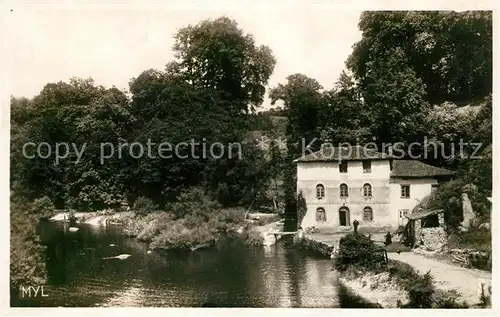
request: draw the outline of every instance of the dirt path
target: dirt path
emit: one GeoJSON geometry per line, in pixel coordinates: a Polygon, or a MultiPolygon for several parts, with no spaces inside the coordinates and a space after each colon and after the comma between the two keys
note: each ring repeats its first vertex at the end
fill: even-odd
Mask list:
{"type": "Polygon", "coordinates": [[[440,289],[447,290],[453,289],[462,295],[462,299],[466,301],[470,304],[476,304],[480,302],[481,287],[481,283],[485,283],[486,287],[491,286],[492,281],[490,272],[464,268],[458,266],[452,265],[432,259],[423,256],[412,252],[406,252],[401,254],[393,253],[388,253],[389,259],[397,260],[409,264],[415,268],[420,274],[424,274],[430,270],[435,282],[436,287],[440,289]]]}

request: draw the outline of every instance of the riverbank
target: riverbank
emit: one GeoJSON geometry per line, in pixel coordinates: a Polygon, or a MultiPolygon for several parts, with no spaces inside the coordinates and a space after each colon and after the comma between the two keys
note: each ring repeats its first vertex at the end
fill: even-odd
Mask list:
{"type": "MultiPolygon", "coordinates": [[[[388,272],[371,272],[352,266],[338,276],[339,287],[352,296],[358,297],[367,304],[367,307],[394,308],[399,307],[408,302],[408,295],[401,286],[392,279],[388,272]]],[[[333,235],[319,234],[305,234],[302,238],[296,237],[296,244],[298,248],[320,255],[326,258],[334,258],[339,247],[340,238],[346,235],[346,233],[333,235]]]]}
{"type": "Polygon", "coordinates": [[[271,245],[276,243],[276,237],[269,232],[281,231],[283,225],[278,214],[258,214],[246,213],[241,207],[232,209],[220,209],[214,210],[204,217],[199,216],[191,217],[175,218],[168,212],[158,211],[145,215],[141,215],[134,211],[117,212],[110,210],[95,212],[61,212],[48,219],[52,221],[68,221],[73,216],[75,225],[84,224],[96,226],[119,225],[123,226],[123,232],[128,236],[134,237],[143,242],[148,243],[151,249],[176,249],[193,251],[214,246],[222,235],[234,235],[240,237],[249,245],[271,245]]]}
{"type": "Polygon", "coordinates": [[[421,274],[430,271],[433,277],[436,288],[443,291],[454,290],[458,294],[457,299],[459,302],[465,301],[468,305],[473,306],[482,305],[484,300],[484,296],[491,298],[492,276],[490,272],[474,269],[469,269],[446,263],[411,252],[398,254],[394,253],[389,253],[389,259],[397,260],[412,266],[421,274]]]}
{"type": "Polygon", "coordinates": [[[388,264],[351,261],[357,257],[356,252],[367,252],[367,250],[375,247],[376,243],[367,236],[360,234],[349,234],[352,237],[363,237],[364,243],[355,240],[350,241],[347,253],[342,251],[341,238],[347,234],[329,235],[306,235],[301,239],[296,239],[298,247],[311,251],[326,257],[337,258],[340,252],[352,259],[347,261],[347,265],[336,267],[341,273],[339,277],[339,283],[355,295],[361,297],[367,302],[386,308],[402,307],[413,308],[419,307],[438,308],[467,308],[472,307],[479,308],[490,307],[491,297],[491,276],[485,278],[486,271],[480,276],[462,271],[467,269],[456,267],[443,270],[437,270],[431,266],[419,267],[417,260],[397,261],[401,258],[416,256],[413,252],[403,253],[390,253],[388,264]],[[461,270],[461,274],[453,276],[453,281],[445,283],[443,279],[450,280],[448,273],[454,270],[461,270]],[[362,243],[359,247],[356,243],[362,243]]]}

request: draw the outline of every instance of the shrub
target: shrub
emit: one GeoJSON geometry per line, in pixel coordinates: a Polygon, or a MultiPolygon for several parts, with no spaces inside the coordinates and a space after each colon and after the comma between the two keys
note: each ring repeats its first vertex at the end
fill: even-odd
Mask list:
{"type": "Polygon", "coordinates": [[[491,286],[488,287],[486,291],[485,289],[485,285],[483,283],[481,286],[480,306],[480,307],[485,308],[491,307],[491,297],[492,291],[491,286]]]}
{"type": "Polygon", "coordinates": [[[37,285],[44,284],[47,279],[47,273],[45,265],[45,256],[44,258],[45,247],[40,243],[40,239],[36,231],[36,225],[38,221],[38,216],[33,214],[33,210],[38,210],[39,205],[20,203],[16,202],[17,199],[12,199],[10,209],[10,285],[12,290],[17,290],[20,285],[37,285]]]}
{"type": "Polygon", "coordinates": [[[205,223],[193,229],[188,229],[179,221],[175,221],[171,227],[167,230],[164,230],[158,235],[153,238],[150,245],[152,249],[162,248],[167,249],[179,249],[192,250],[213,245],[217,239],[217,234],[205,223]]]}
{"type": "Polygon", "coordinates": [[[302,191],[298,194],[297,201],[297,205],[296,203],[297,209],[297,224],[300,225],[307,212],[307,206],[306,201],[303,195],[302,191]]]}
{"type": "Polygon", "coordinates": [[[397,261],[390,261],[389,270],[391,277],[395,278],[398,282],[408,293],[409,303],[405,305],[405,307],[414,308],[430,308],[433,304],[434,289],[432,275],[428,272],[422,276],[419,275],[411,265],[397,261]]]}
{"type": "Polygon", "coordinates": [[[29,212],[40,217],[49,217],[54,212],[55,208],[51,200],[48,196],[43,196],[43,197],[36,199],[30,204],[29,205],[29,212]]]}
{"type": "Polygon", "coordinates": [[[255,230],[251,229],[248,229],[250,230],[246,230],[243,234],[243,237],[245,244],[250,245],[259,246],[263,245],[264,239],[264,238],[261,233],[255,230]]]}
{"type": "Polygon", "coordinates": [[[172,214],[174,219],[178,219],[186,217],[187,215],[191,215],[198,216],[204,218],[204,221],[208,221],[209,216],[213,214],[222,207],[214,200],[201,188],[194,187],[182,193],[178,198],[176,202],[169,206],[168,211],[172,214]]]}
{"type": "Polygon", "coordinates": [[[433,301],[434,302],[432,306],[434,308],[452,308],[454,309],[459,308],[457,309],[464,308],[469,308],[469,306],[464,302],[459,302],[458,299],[459,295],[456,291],[452,290],[447,291],[439,290],[435,290],[434,294],[433,301]]]}
{"type": "Polygon", "coordinates": [[[152,200],[146,197],[138,197],[133,206],[133,208],[136,214],[142,216],[150,214],[156,211],[158,207],[154,204],[152,200]]]}
{"type": "Polygon", "coordinates": [[[338,252],[335,258],[335,265],[338,270],[343,271],[350,265],[354,265],[366,268],[376,268],[383,260],[380,256],[379,248],[377,248],[372,240],[368,237],[360,233],[350,233],[340,239],[338,252]]]}
{"type": "Polygon", "coordinates": [[[414,279],[411,285],[408,290],[408,294],[410,301],[409,305],[413,308],[431,308],[433,304],[433,295],[434,291],[433,280],[429,270],[424,276],[418,276],[418,278],[414,279]]]}

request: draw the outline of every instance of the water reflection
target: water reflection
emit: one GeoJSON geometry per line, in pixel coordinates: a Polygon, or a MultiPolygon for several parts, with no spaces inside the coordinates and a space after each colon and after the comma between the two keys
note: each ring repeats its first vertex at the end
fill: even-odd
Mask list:
{"type": "MultiPolygon", "coordinates": [[[[320,259],[306,255],[282,242],[266,248],[244,246],[240,240],[222,239],[215,248],[193,252],[159,252],[147,253],[147,246],[134,239],[124,236],[119,228],[79,225],[80,231],[70,232],[61,224],[45,223],[40,226],[41,239],[47,246],[47,266],[49,281],[47,292],[50,296],[37,301],[35,305],[48,306],[85,306],[122,307],[141,306],[164,307],[339,307],[335,274],[331,269],[331,262],[327,259],[320,259]],[[115,256],[120,254],[131,254],[130,258],[123,260],[102,258],[115,256]]],[[[32,305],[34,303],[13,299],[14,306],[32,305]]]]}

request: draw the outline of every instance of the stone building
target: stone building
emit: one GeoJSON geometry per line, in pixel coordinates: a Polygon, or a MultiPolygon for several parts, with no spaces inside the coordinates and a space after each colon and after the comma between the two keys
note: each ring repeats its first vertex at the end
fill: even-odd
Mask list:
{"type": "Polygon", "coordinates": [[[449,179],[455,173],[448,170],[428,165],[415,160],[397,160],[388,155],[369,148],[358,146],[349,147],[325,147],[321,150],[301,157],[295,160],[297,167],[297,191],[302,192],[307,204],[307,212],[301,224],[303,230],[311,227],[320,228],[327,228],[336,231],[350,228],[353,221],[358,220],[360,228],[367,227],[379,228],[385,230],[392,230],[404,225],[408,222],[406,217],[417,204],[434,190],[440,183],[449,179]]]}
{"type": "Polygon", "coordinates": [[[446,243],[447,239],[445,228],[444,211],[442,210],[422,210],[407,215],[408,221],[409,221],[405,228],[405,239],[411,247],[417,246],[425,248],[429,250],[438,250],[446,243]]]}

